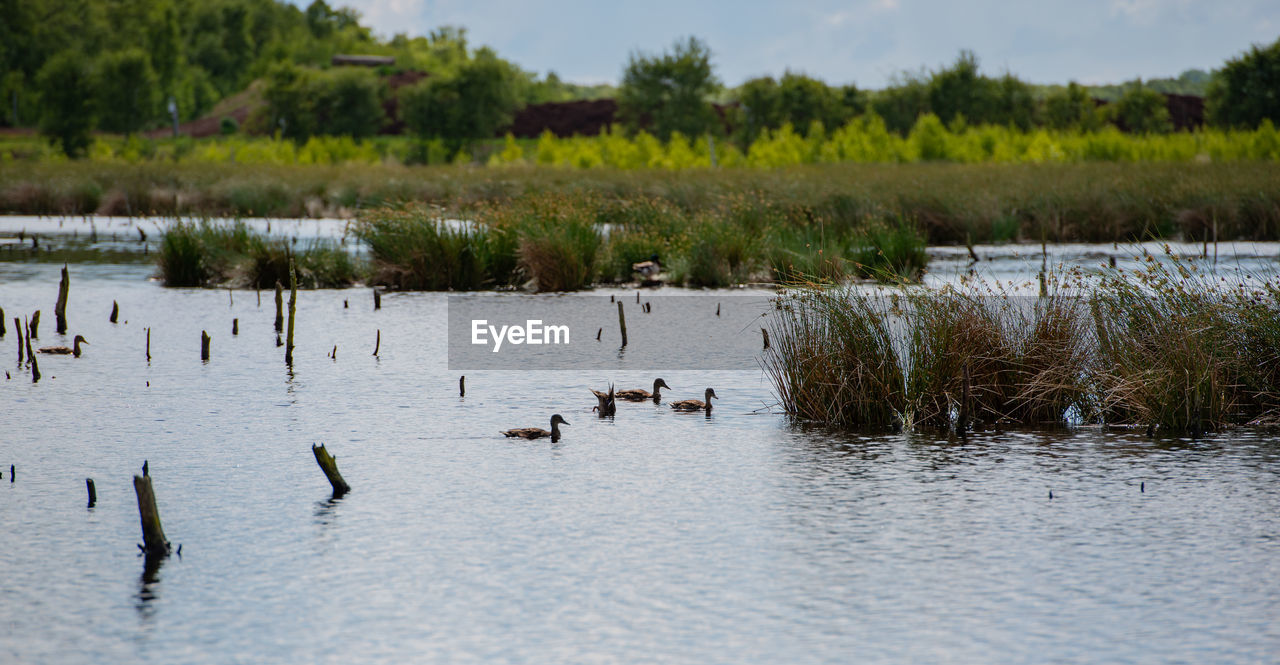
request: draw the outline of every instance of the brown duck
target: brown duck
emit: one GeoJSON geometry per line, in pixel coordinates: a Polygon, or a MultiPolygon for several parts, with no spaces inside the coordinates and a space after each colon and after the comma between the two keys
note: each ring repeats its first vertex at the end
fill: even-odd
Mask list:
{"type": "Polygon", "coordinates": [[[718,398],[713,389],[709,387],[705,392],[704,401],[696,400],[683,400],[671,403],[671,408],[678,411],[684,411],[691,412],[704,410],[709,414],[712,409],[711,398],[718,398]]]}
{"type": "Polygon", "coordinates": [[[671,389],[662,378],[658,378],[654,381],[652,392],[641,389],[634,389],[619,391],[616,393],[616,397],[626,401],[639,402],[649,400],[660,401],[661,397],[660,392],[661,388],[671,389]]]}
{"type": "Polygon", "coordinates": [[[505,436],[513,438],[516,437],[528,439],[535,439],[550,436],[553,443],[558,441],[561,436],[559,428],[560,424],[568,425],[571,424],[564,420],[560,414],[555,414],[551,417],[550,424],[550,431],[535,427],[511,429],[502,432],[505,436]]]}
{"type": "Polygon", "coordinates": [[[76,335],[73,341],[73,347],[61,346],[56,346],[44,347],[37,349],[37,353],[63,355],[70,354],[77,358],[82,355],[81,344],[90,344],[80,335],[76,335]]]}
{"type": "Polygon", "coordinates": [[[592,389],[592,393],[597,397],[598,405],[592,409],[598,413],[599,417],[607,417],[616,415],[616,398],[614,386],[611,384],[607,393],[592,389]]]}

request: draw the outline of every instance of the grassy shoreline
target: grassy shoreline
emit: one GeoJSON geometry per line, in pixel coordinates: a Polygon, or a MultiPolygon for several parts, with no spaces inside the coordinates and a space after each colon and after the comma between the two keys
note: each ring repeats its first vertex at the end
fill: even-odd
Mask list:
{"type": "Polygon", "coordinates": [[[431,204],[456,217],[532,195],[557,194],[593,197],[617,202],[656,200],[692,216],[716,211],[733,199],[749,196],[765,200],[789,216],[820,224],[847,224],[849,219],[906,219],[917,225],[930,245],[1027,240],[1111,242],[1160,238],[1278,240],[1280,230],[1280,162],[1247,162],[1220,164],[911,164],[798,166],[779,169],[573,170],[544,167],[408,167],[396,165],[292,166],[217,164],[82,164],[0,164],[0,214],[80,215],[84,214],[315,217],[356,217],[379,206],[412,202],[431,204]]]}

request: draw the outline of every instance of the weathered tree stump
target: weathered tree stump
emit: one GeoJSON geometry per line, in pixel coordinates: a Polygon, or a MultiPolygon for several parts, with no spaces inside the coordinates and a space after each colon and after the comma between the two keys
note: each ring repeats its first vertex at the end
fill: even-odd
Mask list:
{"type": "Polygon", "coordinates": [[[40,320],[40,310],[36,310],[33,314],[27,327],[28,334],[28,338],[34,338],[38,339],[38,327],[40,320]]]}
{"type": "Polygon", "coordinates": [[[6,335],[6,329],[5,322],[4,311],[2,307],[0,307],[0,339],[6,335]]]}
{"type": "Polygon", "coordinates": [[[297,291],[297,281],[296,272],[293,259],[291,257],[289,262],[290,296],[288,304],[288,323],[286,341],[285,361],[287,365],[291,365],[293,360],[294,338],[296,305],[297,291]]]}
{"type": "Polygon", "coordinates": [[[202,361],[208,361],[210,356],[210,341],[211,339],[207,332],[202,330],[201,339],[201,357],[202,361]]]}
{"type": "Polygon", "coordinates": [[[328,453],[324,445],[313,445],[312,449],[318,464],[325,474],[333,489],[333,494],[335,497],[340,496],[350,491],[350,487],[342,477],[338,470],[336,463],[336,458],[328,453]]]}
{"type": "Polygon", "coordinates": [[[283,303],[282,286],[278,280],[275,285],[275,319],[274,326],[277,333],[283,331],[283,303]]]}
{"type": "Polygon", "coordinates": [[[618,308],[618,315],[622,341],[621,346],[624,347],[627,345],[627,334],[623,303],[619,301],[617,304],[618,308]]]}
{"type": "Polygon", "coordinates": [[[373,291],[374,303],[374,309],[378,311],[381,307],[381,293],[379,289],[375,288],[373,291]]]}
{"type": "Polygon", "coordinates": [[[238,335],[238,318],[233,318],[232,335],[234,336],[238,335]]]}
{"type": "Polygon", "coordinates": [[[465,383],[465,375],[461,375],[459,381],[459,385],[460,397],[464,397],[466,392],[465,383]]]}
{"type": "Polygon", "coordinates": [[[86,482],[88,497],[88,503],[87,507],[91,508],[95,506],[97,497],[96,494],[96,490],[94,482],[92,478],[86,478],[86,482]]]}
{"type": "Polygon", "coordinates": [[[146,359],[148,363],[151,361],[150,346],[150,342],[151,332],[149,326],[146,329],[146,344],[145,348],[146,354],[146,359]]]}
{"type": "Polygon", "coordinates": [[[113,305],[111,313],[109,318],[109,322],[115,324],[118,320],[118,302],[113,300],[113,305]]]}
{"type": "Polygon", "coordinates": [[[153,488],[151,476],[133,476],[133,482],[137,498],[144,543],[143,548],[147,556],[167,556],[170,550],[170,545],[164,534],[153,488]]]}
{"type": "Polygon", "coordinates": [[[67,329],[66,312],[66,307],[69,294],[69,275],[67,265],[65,264],[61,271],[61,278],[59,286],[59,294],[55,306],[55,325],[58,334],[65,334],[67,329]]]}
{"type": "Polygon", "coordinates": [[[380,345],[380,328],[376,332],[375,348],[372,355],[376,357],[379,355],[380,345]]]}
{"type": "Polygon", "coordinates": [[[29,328],[26,340],[26,347],[27,359],[30,364],[33,384],[38,382],[41,377],[38,367],[38,362],[31,343],[32,334],[29,328]]]}
{"type": "Polygon", "coordinates": [[[18,361],[19,367],[24,361],[24,348],[23,331],[21,323],[17,317],[14,317],[14,327],[17,334],[18,361]]]}

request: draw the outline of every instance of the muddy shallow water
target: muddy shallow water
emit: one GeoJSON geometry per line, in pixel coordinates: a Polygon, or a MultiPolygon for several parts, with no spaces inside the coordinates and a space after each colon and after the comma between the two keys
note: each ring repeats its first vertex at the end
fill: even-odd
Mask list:
{"type": "Polygon", "coordinates": [[[608,368],[567,371],[467,371],[467,395],[460,398],[444,345],[448,295],[431,293],[387,294],[376,312],[367,288],[300,292],[296,359],[290,371],[276,342],[270,294],[162,288],[144,263],[73,264],[69,330],[91,341],[81,358],[42,356],[39,384],[18,368],[12,318],[43,309],[38,346],[69,343],[53,331],[59,264],[0,261],[0,301],[9,334],[0,339],[0,367],[12,377],[0,383],[0,525],[0,652],[12,663],[581,662],[772,663],[923,662],[1268,662],[1280,646],[1280,438],[1264,432],[1231,432],[1203,439],[1158,439],[1094,429],[986,432],[962,441],[929,435],[840,435],[795,425],[769,408],[775,400],[762,372],[663,368],[671,399],[698,397],[708,385],[721,397],[711,415],[673,413],[666,405],[622,404],[615,419],[596,419],[589,387],[650,387],[654,374],[608,368]],[[183,550],[148,576],[135,546],[141,536],[130,478],[148,461],[168,538],[183,550]],[[309,449],[326,443],[354,491],[335,501],[309,449]],[[506,440],[500,429],[546,425],[551,412],[571,422],[558,442],[506,440]],[[200,330],[213,335],[211,361],[199,360],[200,330]],[[99,503],[86,509],[84,478],[95,478],[99,503]],[[113,299],[120,305],[120,324],[107,322],[113,299]],[[151,327],[151,363],[144,358],[145,327],[151,327]]]}

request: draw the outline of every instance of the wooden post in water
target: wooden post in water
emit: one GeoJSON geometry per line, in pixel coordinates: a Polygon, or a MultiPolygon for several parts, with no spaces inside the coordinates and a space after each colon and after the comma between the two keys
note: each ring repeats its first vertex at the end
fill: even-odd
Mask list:
{"type": "Polygon", "coordinates": [[[291,365],[293,360],[294,338],[297,285],[296,271],[294,265],[293,259],[290,258],[289,266],[290,274],[290,296],[288,306],[288,323],[286,339],[286,344],[285,361],[287,365],[291,365]]]}
{"type": "Polygon", "coordinates": [[[86,478],[86,482],[88,497],[88,506],[86,507],[92,508],[95,506],[97,497],[96,494],[96,490],[94,482],[92,478],[86,478]]]}
{"type": "Polygon", "coordinates": [[[115,324],[118,320],[118,302],[113,300],[113,305],[111,313],[109,318],[109,322],[115,324]]]}
{"type": "Polygon", "coordinates": [[[150,346],[150,329],[148,326],[146,329],[146,359],[148,363],[151,361],[150,346]]]}
{"type": "Polygon", "coordinates": [[[14,317],[14,327],[17,334],[18,360],[19,367],[24,361],[24,348],[23,331],[20,322],[17,317],[14,317]]]}
{"type": "Polygon", "coordinates": [[[375,348],[372,355],[376,357],[378,356],[380,347],[380,329],[378,329],[376,335],[375,348]]]}
{"type": "Polygon", "coordinates": [[[459,381],[459,385],[460,397],[464,397],[466,392],[465,385],[465,375],[461,375],[459,381]]]}
{"type": "Polygon", "coordinates": [[[26,350],[28,362],[30,363],[33,383],[38,382],[41,377],[38,367],[37,359],[31,344],[31,334],[29,330],[26,339],[26,350]]]}
{"type": "Polygon", "coordinates": [[[170,549],[169,543],[165,538],[152,484],[152,480],[149,475],[139,476],[134,475],[133,482],[137,498],[144,543],[143,549],[147,556],[167,556],[170,549]]]}
{"type": "Polygon", "coordinates": [[[378,288],[375,287],[373,291],[374,305],[374,310],[379,310],[381,307],[381,293],[378,288]]]}
{"type": "Polygon", "coordinates": [[[56,329],[58,334],[65,334],[67,329],[66,312],[66,307],[69,294],[69,275],[67,266],[64,262],[64,266],[61,270],[61,278],[59,286],[59,294],[55,306],[55,321],[56,329]]]}
{"type": "Polygon", "coordinates": [[[333,489],[333,496],[338,497],[350,491],[350,487],[342,477],[336,465],[336,458],[328,453],[324,445],[318,445],[313,444],[312,449],[318,464],[325,474],[333,489]]]}
{"type": "Polygon", "coordinates": [[[202,330],[201,339],[201,357],[202,361],[208,361],[210,357],[210,343],[211,339],[207,332],[202,330]]]}
{"type": "Polygon", "coordinates": [[[238,318],[233,318],[232,335],[234,336],[238,335],[238,318]]]}
{"type": "Polygon", "coordinates": [[[624,347],[627,345],[627,335],[624,311],[622,302],[617,302],[618,309],[618,313],[622,342],[621,346],[624,347]]]}
{"type": "Polygon", "coordinates": [[[716,315],[718,318],[721,314],[721,312],[720,303],[717,303],[716,315]]]}
{"type": "Polygon", "coordinates": [[[4,311],[2,307],[0,307],[0,338],[4,337],[6,333],[4,311]]]}
{"type": "Polygon", "coordinates": [[[282,286],[278,280],[275,285],[275,308],[276,310],[274,326],[277,333],[283,331],[283,303],[282,286]]]}
{"type": "Polygon", "coordinates": [[[40,310],[36,310],[33,314],[28,325],[26,326],[28,339],[33,338],[38,338],[38,327],[40,320],[40,310]]]}

